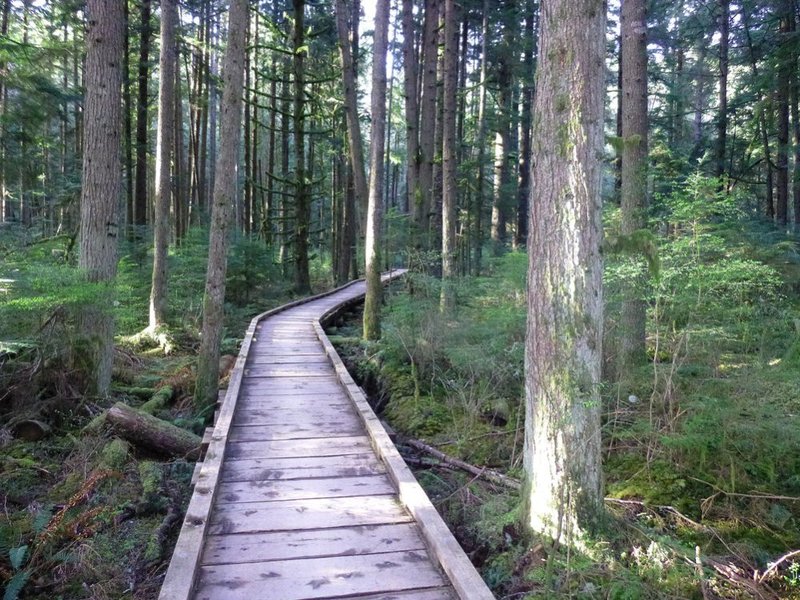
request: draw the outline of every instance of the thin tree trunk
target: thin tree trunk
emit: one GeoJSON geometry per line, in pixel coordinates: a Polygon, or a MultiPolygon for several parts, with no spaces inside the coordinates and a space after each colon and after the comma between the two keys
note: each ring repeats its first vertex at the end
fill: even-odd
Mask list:
{"type": "Polygon", "coordinates": [[[603,134],[605,39],[606,16],[601,4],[585,1],[555,0],[542,4],[541,47],[536,84],[532,183],[536,198],[532,201],[528,250],[531,257],[528,274],[528,313],[525,366],[526,404],[524,468],[529,483],[525,494],[526,524],[535,531],[572,546],[580,546],[584,536],[597,531],[603,519],[603,490],[601,460],[601,408],[600,391],[602,327],[601,187],[603,134]]]}
{"type": "Polygon", "coordinates": [[[363,143],[358,112],[356,73],[351,51],[350,28],[347,20],[349,12],[345,0],[336,0],[335,7],[337,32],[340,58],[342,62],[342,73],[344,93],[344,102],[350,163],[353,169],[354,177],[356,200],[362,211],[366,215],[369,191],[365,172],[363,143]]]}
{"type": "Polygon", "coordinates": [[[406,129],[407,169],[407,194],[404,208],[404,212],[410,212],[414,206],[419,189],[418,185],[419,171],[419,116],[418,79],[418,59],[415,44],[415,29],[413,17],[413,0],[402,0],[403,58],[406,129]]]}
{"type": "MultiPolygon", "coordinates": [[[[647,25],[646,0],[622,0],[621,19],[623,57],[622,86],[622,176],[621,199],[622,224],[621,233],[625,236],[631,236],[647,226],[647,162],[648,150],[647,77],[647,25]]],[[[646,279],[644,273],[636,278],[635,283],[626,286],[623,295],[621,325],[620,374],[629,367],[645,359],[646,339],[646,303],[644,299],[646,279]]]]}
{"type": "MultiPolygon", "coordinates": [[[[140,230],[147,224],[148,185],[147,176],[148,132],[149,127],[148,118],[149,93],[148,91],[151,29],[150,25],[151,13],[151,0],[141,0],[141,19],[138,78],[137,120],[136,129],[136,154],[135,217],[133,223],[140,230]]],[[[136,235],[141,236],[141,230],[136,235]]]]}
{"type": "MultiPolygon", "coordinates": [[[[4,222],[9,221],[13,218],[13,212],[10,201],[8,200],[6,164],[6,131],[5,114],[6,110],[8,93],[4,78],[0,78],[0,206],[0,221],[4,222]]],[[[4,37],[8,36],[11,0],[3,0],[2,16],[0,19],[0,33],[4,37]]],[[[0,63],[0,72],[5,72],[5,63],[0,63]]]]}
{"type": "Polygon", "coordinates": [[[174,135],[174,198],[175,232],[176,244],[180,244],[187,231],[189,215],[188,194],[188,168],[185,144],[183,121],[183,105],[182,82],[179,69],[176,64],[175,100],[174,135]]]}
{"type": "Polygon", "coordinates": [[[480,63],[480,78],[479,95],[477,145],[478,151],[478,161],[477,188],[475,198],[475,206],[473,210],[474,231],[473,235],[474,251],[474,275],[480,275],[482,264],[483,238],[483,217],[485,189],[485,170],[486,154],[485,150],[486,132],[487,67],[488,57],[488,39],[489,35],[488,24],[489,0],[484,0],[483,8],[482,39],[480,63]]]}
{"type": "Polygon", "coordinates": [[[777,72],[778,133],[777,140],[778,147],[776,157],[777,161],[776,170],[777,198],[775,216],[778,227],[785,230],[788,223],[789,175],[789,152],[790,80],[796,67],[790,60],[791,56],[790,39],[790,21],[793,17],[791,0],[782,0],[780,25],[779,60],[777,72]]]}
{"type": "MultiPolygon", "coordinates": [[[[90,282],[108,284],[108,295],[113,295],[113,281],[116,277],[118,242],[118,209],[122,193],[121,136],[121,101],[124,37],[124,19],[123,0],[87,0],[88,21],[85,80],[84,110],[87,116],[84,132],[84,146],[87,150],[83,161],[79,265],[90,282]]],[[[109,392],[112,370],[114,321],[113,314],[109,309],[112,298],[104,297],[83,309],[80,319],[80,326],[88,345],[80,347],[87,352],[91,369],[88,393],[104,396],[109,392]]]]}
{"type": "Polygon", "coordinates": [[[727,93],[729,62],[729,35],[730,13],[730,0],[718,0],[719,10],[719,32],[720,36],[719,55],[719,104],[717,122],[717,141],[715,157],[715,176],[721,178],[725,173],[726,161],[728,110],[728,97],[727,93]]]}
{"type": "Polygon", "coordinates": [[[376,0],[372,76],[371,108],[372,126],[370,145],[370,161],[369,196],[365,245],[366,269],[366,291],[363,322],[364,338],[368,340],[378,340],[381,334],[380,313],[382,293],[381,274],[381,224],[383,195],[382,191],[384,163],[383,159],[386,116],[386,90],[387,86],[386,63],[388,44],[389,0],[376,0]]]}
{"type": "MultiPolygon", "coordinates": [[[[795,44],[791,51],[791,113],[793,132],[793,150],[794,156],[793,165],[792,186],[794,221],[794,229],[796,233],[800,233],[800,77],[797,72],[798,64],[798,50],[795,44]]],[[[796,35],[797,27],[796,12],[792,10],[790,25],[792,33],[796,35]]]]}
{"type": "MultiPolygon", "coordinates": [[[[764,95],[761,91],[758,96],[758,103],[761,107],[758,116],[758,125],[764,156],[764,160],[766,167],[766,184],[765,189],[766,207],[765,214],[771,219],[774,215],[774,205],[773,164],[771,154],[770,143],[767,128],[767,120],[765,114],[768,108],[763,105],[764,95]]],[[[759,81],[759,69],[749,24],[748,11],[742,11],[742,19],[746,36],[753,78],[759,81]]]]}
{"type": "Polygon", "coordinates": [[[167,255],[170,231],[171,174],[172,154],[174,139],[175,81],[177,68],[176,33],[178,17],[175,0],[161,0],[160,58],[159,63],[160,77],[155,170],[154,251],[152,281],[149,314],[149,330],[154,333],[160,327],[166,324],[167,302],[167,255]]]}
{"type": "Polygon", "coordinates": [[[522,94],[522,110],[520,127],[521,131],[521,146],[519,156],[519,177],[517,209],[517,225],[515,235],[515,248],[524,248],[527,242],[529,213],[531,153],[531,135],[533,92],[534,58],[536,51],[536,45],[534,21],[535,11],[532,0],[527,0],[525,12],[523,69],[524,75],[522,94]]]}
{"type": "Polygon", "coordinates": [[[276,206],[275,200],[274,181],[276,158],[277,116],[277,63],[273,55],[271,64],[270,101],[269,132],[269,139],[267,151],[267,157],[266,202],[264,220],[265,241],[268,246],[272,246],[273,242],[273,217],[276,206]]]}
{"type": "Polygon", "coordinates": [[[209,256],[203,307],[203,324],[197,370],[197,380],[194,397],[197,408],[207,415],[209,409],[215,405],[218,392],[219,358],[223,324],[228,241],[233,205],[236,195],[236,169],[241,133],[245,52],[245,34],[248,23],[248,0],[231,0],[229,16],[228,43],[225,53],[223,72],[223,96],[221,106],[220,148],[217,158],[217,176],[214,190],[209,241],[209,256]]]}
{"type": "Polygon", "coordinates": [[[443,173],[442,216],[442,282],[440,305],[442,312],[451,312],[456,304],[454,280],[456,276],[456,223],[457,191],[456,122],[458,75],[459,19],[455,0],[445,0],[444,13],[444,27],[445,45],[443,83],[443,144],[442,151],[443,173]]]}
{"type": "MultiPolygon", "coordinates": [[[[129,2],[125,0],[123,4],[124,12],[124,48],[123,53],[124,59],[123,76],[124,132],[126,212],[126,236],[129,240],[133,239],[133,227],[135,216],[134,191],[133,135],[132,131],[132,114],[133,108],[130,69],[130,25],[129,2]]],[[[63,108],[63,153],[66,159],[66,136],[68,116],[68,106],[65,101],[63,108]]],[[[62,84],[65,90],[68,89],[68,73],[69,69],[65,58],[63,79],[62,84]]],[[[67,44],[67,31],[65,23],[64,30],[64,43],[65,49],[67,44]]],[[[65,166],[62,173],[66,174],[65,166]]],[[[0,73],[3,68],[0,64],[0,73]]]]}
{"type": "MultiPolygon", "coordinates": [[[[283,81],[281,95],[282,99],[281,108],[281,175],[285,182],[289,178],[290,128],[291,113],[290,88],[290,75],[291,63],[287,59],[284,64],[283,81]]],[[[291,187],[286,183],[282,186],[280,218],[280,244],[279,260],[282,266],[283,277],[288,277],[289,272],[291,223],[290,216],[290,193],[291,187]]]]}
{"type": "Polygon", "coordinates": [[[307,53],[305,46],[305,29],[304,20],[305,0],[293,0],[294,16],[293,47],[293,63],[294,83],[293,106],[295,171],[295,220],[293,245],[294,249],[294,288],[297,293],[303,294],[311,292],[309,268],[308,244],[309,240],[310,202],[310,190],[306,175],[305,120],[305,57],[307,53]]]}
{"type": "Polygon", "coordinates": [[[433,195],[433,165],[435,158],[435,134],[436,114],[438,37],[437,33],[439,12],[439,0],[425,0],[425,19],[423,36],[422,93],[420,105],[419,152],[420,156],[419,171],[419,194],[415,197],[412,209],[412,217],[417,229],[418,242],[427,247],[433,195]]]}

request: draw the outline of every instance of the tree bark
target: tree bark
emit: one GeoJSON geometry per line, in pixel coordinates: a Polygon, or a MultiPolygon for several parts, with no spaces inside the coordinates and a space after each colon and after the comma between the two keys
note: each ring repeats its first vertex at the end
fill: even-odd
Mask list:
{"type": "Polygon", "coordinates": [[[122,403],[117,403],[106,412],[106,420],[124,438],[136,445],[168,457],[184,458],[190,461],[197,461],[200,455],[201,437],[147,413],[132,408],[122,403]]]}
{"type": "Polygon", "coordinates": [[[480,66],[480,77],[477,138],[478,160],[477,188],[473,212],[474,230],[473,234],[474,256],[474,275],[480,275],[482,264],[483,240],[483,221],[485,177],[486,120],[487,76],[489,25],[488,15],[489,11],[489,0],[484,0],[483,7],[482,36],[480,66]]]}
{"type": "Polygon", "coordinates": [[[402,0],[402,13],[404,84],[406,128],[407,172],[407,197],[404,209],[405,213],[411,211],[419,190],[418,184],[419,172],[419,124],[418,69],[415,41],[416,37],[413,16],[413,0],[402,0]]]}
{"type": "Polygon", "coordinates": [[[159,61],[160,77],[155,172],[156,170],[155,191],[153,267],[149,314],[149,329],[153,332],[166,323],[167,303],[167,254],[170,232],[171,174],[172,152],[174,144],[175,90],[177,59],[175,38],[178,16],[175,0],[161,0],[160,57],[159,61]]]}
{"type": "Polygon", "coordinates": [[[295,209],[294,236],[293,242],[294,252],[294,291],[299,294],[306,294],[311,292],[308,254],[310,211],[310,190],[306,175],[305,126],[305,57],[307,53],[305,46],[305,27],[304,22],[305,0],[293,0],[294,14],[293,49],[293,62],[294,84],[293,107],[295,172],[295,193],[294,197],[295,209]]]}
{"type": "Polygon", "coordinates": [[[459,15],[457,11],[455,0],[445,0],[444,17],[444,30],[445,42],[443,84],[443,142],[442,155],[443,183],[442,206],[442,282],[440,305],[442,312],[450,312],[455,308],[456,246],[457,170],[456,125],[458,73],[459,27],[459,15]]]}
{"type": "MultiPolygon", "coordinates": [[[[621,8],[622,56],[622,109],[621,230],[622,236],[631,236],[647,226],[647,173],[648,139],[647,88],[648,79],[647,60],[647,15],[646,0],[623,0],[621,8]]],[[[625,287],[623,294],[621,325],[620,372],[645,358],[646,342],[646,303],[643,298],[645,293],[646,277],[642,274],[637,276],[634,283],[625,287]]]]}
{"type": "Polygon", "coordinates": [[[364,336],[365,340],[378,340],[381,334],[380,314],[382,293],[381,273],[381,242],[384,162],[383,158],[386,122],[386,92],[387,86],[386,61],[388,46],[389,0],[376,0],[372,74],[371,111],[372,127],[370,143],[370,161],[369,196],[365,245],[365,255],[366,291],[363,322],[364,336]]]}
{"type": "MultiPolygon", "coordinates": [[[[151,13],[151,0],[141,0],[141,20],[138,77],[138,89],[136,135],[135,212],[134,224],[140,229],[147,225],[147,205],[148,201],[147,186],[148,123],[148,116],[149,94],[148,90],[151,29],[150,25],[151,13]]],[[[141,236],[142,232],[138,231],[137,236],[141,236]]]]}
{"type": "Polygon", "coordinates": [[[789,150],[790,80],[797,67],[791,60],[791,45],[796,42],[789,39],[791,26],[789,21],[793,19],[793,0],[782,0],[780,20],[779,62],[777,69],[777,82],[778,126],[776,164],[777,201],[775,213],[776,225],[785,230],[788,223],[789,174],[789,150]]]}
{"type": "Polygon", "coordinates": [[[414,199],[412,210],[412,218],[416,226],[418,241],[427,248],[428,243],[433,191],[433,168],[435,148],[437,78],[438,37],[437,33],[439,12],[438,0],[425,0],[425,17],[423,37],[423,52],[422,95],[420,104],[419,151],[420,156],[419,171],[419,192],[414,199]]]}
{"type": "Polygon", "coordinates": [[[208,410],[215,405],[218,393],[219,359],[223,323],[228,240],[233,206],[236,195],[236,179],[238,155],[241,133],[245,47],[245,33],[248,23],[248,0],[231,0],[229,17],[228,44],[225,53],[223,75],[223,96],[221,106],[220,148],[217,156],[215,188],[212,208],[208,266],[203,305],[203,321],[201,343],[198,360],[195,402],[200,411],[208,410]]]}
{"type": "Polygon", "coordinates": [[[567,544],[579,546],[584,535],[595,531],[602,522],[603,508],[600,426],[600,392],[602,327],[601,186],[603,136],[606,14],[604,4],[595,0],[553,0],[542,5],[541,46],[536,86],[530,230],[528,245],[530,260],[528,275],[528,313],[525,366],[526,407],[524,464],[527,483],[525,495],[527,523],[533,530],[567,544]]]}
{"type": "Polygon", "coordinates": [[[536,36],[534,24],[535,9],[531,0],[527,0],[525,12],[523,72],[521,120],[520,124],[521,136],[521,144],[518,161],[519,167],[519,176],[517,210],[517,224],[514,244],[515,248],[524,248],[527,242],[528,230],[529,209],[531,154],[531,135],[533,92],[534,60],[536,53],[536,36]]]}
{"type": "MultiPolygon", "coordinates": [[[[122,192],[121,135],[122,126],[121,95],[124,39],[124,13],[122,0],[88,0],[87,7],[88,19],[84,107],[86,117],[83,146],[86,150],[83,161],[79,265],[90,282],[107,284],[111,291],[117,268],[118,226],[118,208],[122,192]]],[[[113,353],[114,318],[110,310],[110,298],[102,298],[92,305],[85,307],[80,318],[80,325],[85,338],[90,372],[88,393],[105,396],[110,388],[113,353]]]]}
{"type": "Polygon", "coordinates": [[[346,122],[350,164],[353,170],[356,201],[362,212],[366,215],[369,192],[365,171],[363,141],[358,113],[358,106],[356,76],[356,71],[351,51],[350,28],[348,24],[348,16],[349,12],[345,0],[336,0],[335,11],[339,51],[342,64],[342,71],[344,94],[344,107],[346,122]]]}

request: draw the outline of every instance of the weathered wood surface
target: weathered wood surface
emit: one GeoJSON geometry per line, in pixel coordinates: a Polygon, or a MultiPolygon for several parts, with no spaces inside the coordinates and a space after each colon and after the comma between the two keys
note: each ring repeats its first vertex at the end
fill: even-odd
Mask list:
{"type": "MultiPolygon", "coordinates": [[[[249,327],[211,443],[161,595],[162,600],[231,600],[341,598],[415,600],[483,599],[492,597],[479,578],[466,583],[470,593],[457,593],[446,572],[460,572],[442,564],[451,558],[431,551],[430,536],[408,509],[406,496],[424,493],[417,486],[413,492],[398,493],[397,476],[376,454],[376,442],[372,430],[378,418],[368,415],[352,400],[358,386],[342,382],[340,368],[328,355],[330,351],[315,325],[321,316],[365,293],[361,282],[319,299],[255,319],[249,327]]],[[[461,566],[469,562],[461,552],[461,566]]]]}

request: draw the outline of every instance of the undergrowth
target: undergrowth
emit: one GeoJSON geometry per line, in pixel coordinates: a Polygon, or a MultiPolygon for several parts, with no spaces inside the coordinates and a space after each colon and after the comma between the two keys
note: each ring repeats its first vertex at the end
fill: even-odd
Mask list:
{"type": "MultiPolygon", "coordinates": [[[[739,207],[747,204],[736,196],[718,192],[717,182],[696,175],[655,203],[648,261],[618,242],[619,210],[608,209],[605,296],[604,460],[609,511],[615,527],[584,556],[527,536],[520,525],[519,498],[448,469],[422,463],[419,478],[498,597],[693,598],[800,597],[800,561],[790,556],[776,565],[776,560],[800,546],[800,432],[798,425],[800,346],[800,252],[796,238],[776,234],[770,225],[757,223],[739,207]],[[647,360],[621,373],[616,366],[616,344],[620,334],[618,317],[623,289],[643,279],[648,283],[639,291],[648,301],[647,360]]],[[[372,381],[370,390],[388,422],[403,435],[423,439],[447,453],[477,465],[495,467],[521,477],[523,409],[526,255],[513,253],[492,262],[485,276],[460,280],[457,311],[447,319],[440,315],[438,281],[420,271],[408,274],[405,294],[392,296],[385,310],[382,341],[368,345],[358,340],[358,330],[337,329],[343,351],[363,379],[372,381]]]]}

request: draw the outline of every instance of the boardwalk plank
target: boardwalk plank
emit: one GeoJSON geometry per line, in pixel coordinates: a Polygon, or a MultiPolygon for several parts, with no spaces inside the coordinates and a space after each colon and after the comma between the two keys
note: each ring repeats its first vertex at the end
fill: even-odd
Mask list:
{"type": "Polygon", "coordinates": [[[317,425],[321,423],[347,421],[353,423],[360,423],[359,419],[346,410],[349,405],[345,402],[320,405],[291,405],[277,406],[273,404],[265,405],[261,408],[248,408],[238,411],[233,420],[233,425],[256,426],[269,426],[284,425],[289,428],[295,427],[304,428],[310,425],[317,425]]]}
{"type": "Polygon", "coordinates": [[[245,368],[244,372],[245,378],[282,377],[297,377],[304,378],[306,377],[335,376],[335,372],[331,364],[329,363],[316,363],[306,364],[302,363],[286,364],[251,364],[245,368]]]}
{"type": "Polygon", "coordinates": [[[203,558],[203,565],[224,564],[332,556],[371,554],[393,551],[421,550],[426,547],[414,523],[311,530],[249,534],[237,534],[222,536],[209,536],[203,558]]]}
{"type": "Polygon", "coordinates": [[[376,594],[353,596],[350,600],[455,600],[458,598],[450,587],[440,587],[440,588],[421,590],[417,590],[394,592],[387,592],[376,594]]]}
{"type": "Polygon", "coordinates": [[[332,598],[360,594],[439,586],[444,583],[440,574],[431,564],[426,552],[412,551],[354,556],[331,557],[202,567],[197,596],[198,600],[251,600],[279,598],[287,600],[309,600],[315,598],[332,598]]]}
{"type": "Polygon", "coordinates": [[[331,420],[325,420],[322,415],[316,416],[305,423],[301,421],[274,425],[258,425],[250,423],[246,425],[231,427],[228,438],[230,442],[286,440],[313,438],[351,437],[363,434],[365,430],[362,425],[354,415],[346,415],[342,416],[334,413],[329,413],[331,420]]]}
{"type": "MultiPolygon", "coordinates": [[[[227,458],[231,459],[250,458],[263,458],[267,457],[276,458],[323,456],[344,456],[350,454],[359,454],[370,451],[371,447],[369,439],[366,435],[339,438],[323,439],[281,440],[246,442],[233,442],[228,444],[227,458]]],[[[343,463],[347,458],[343,458],[343,463]]]]}
{"type": "Polygon", "coordinates": [[[395,490],[388,478],[384,475],[370,475],[370,476],[261,481],[233,482],[224,483],[218,486],[217,504],[310,499],[383,495],[393,494],[395,490]]]}
{"type": "Polygon", "coordinates": [[[302,458],[288,458],[274,459],[270,458],[235,460],[225,461],[221,475],[222,482],[247,481],[260,481],[302,479],[317,477],[347,477],[373,475],[385,473],[385,466],[372,454],[373,453],[348,455],[345,462],[338,456],[302,458]]]}
{"type": "Polygon", "coordinates": [[[216,506],[209,527],[209,534],[216,535],[251,532],[281,531],[384,524],[410,522],[412,519],[394,496],[370,496],[327,499],[312,499],[271,502],[257,502],[241,504],[221,504],[216,506]]]}

